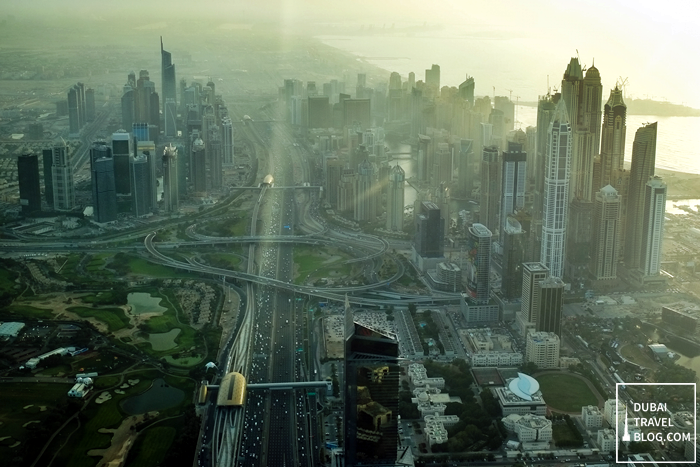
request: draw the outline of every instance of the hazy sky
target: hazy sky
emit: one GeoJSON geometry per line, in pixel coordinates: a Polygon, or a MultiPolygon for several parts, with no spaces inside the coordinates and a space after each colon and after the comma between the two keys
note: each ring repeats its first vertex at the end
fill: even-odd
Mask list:
{"type": "MultiPolygon", "coordinates": [[[[697,49],[700,42],[700,0],[588,0],[576,2],[541,0],[500,0],[493,2],[466,0],[275,0],[208,0],[204,2],[166,0],[0,0],[0,18],[13,13],[17,18],[42,16],[52,19],[61,16],[71,17],[72,21],[111,22],[120,17],[129,19],[124,23],[133,27],[149,22],[162,23],[164,28],[189,20],[212,21],[212,27],[222,23],[278,24],[291,31],[314,35],[329,34],[329,23],[340,34],[370,23],[376,27],[418,25],[442,26],[445,36],[469,36],[494,39],[494,56],[507,47],[507,56],[516,55],[518,67],[528,67],[523,74],[537,79],[538,94],[546,91],[546,76],[550,75],[551,83],[559,81],[569,58],[579,52],[582,62],[590,66],[594,56],[606,89],[610,88],[620,76],[629,78],[628,92],[637,97],[652,97],[700,107],[700,91],[695,83],[700,75],[700,62],[697,49]]],[[[444,84],[457,85],[458,79],[473,68],[504,67],[496,55],[492,64],[480,57],[489,56],[488,44],[478,43],[482,48],[478,64],[469,63],[470,50],[452,50],[454,58],[443,58],[450,63],[441,63],[444,84]]],[[[523,87],[528,100],[534,86],[530,83],[523,87]]],[[[470,42],[461,41],[460,45],[468,49],[470,42]]],[[[511,82],[499,87],[514,87],[511,82]]]]}

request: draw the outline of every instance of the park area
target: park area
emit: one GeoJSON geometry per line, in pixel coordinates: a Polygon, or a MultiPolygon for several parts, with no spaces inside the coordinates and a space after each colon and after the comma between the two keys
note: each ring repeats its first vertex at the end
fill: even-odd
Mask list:
{"type": "Polygon", "coordinates": [[[580,413],[582,406],[590,405],[601,406],[604,399],[597,392],[590,382],[585,378],[575,374],[555,372],[548,372],[546,373],[539,373],[534,376],[539,383],[544,400],[552,411],[567,413],[580,413]]]}
{"type": "Polygon", "coordinates": [[[318,246],[296,245],[294,248],[294,284],[306,284],[319,285],[318,282],[322,279],[326,279],[330,281],[346,280],[353,275],[354,269],[352,264],[347,264],[344,262],[352,258],[351,256],[337,248],[318,246]]]}

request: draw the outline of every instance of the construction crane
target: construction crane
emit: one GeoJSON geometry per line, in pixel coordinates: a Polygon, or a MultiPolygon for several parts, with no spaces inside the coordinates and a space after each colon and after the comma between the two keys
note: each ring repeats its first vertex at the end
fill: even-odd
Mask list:
{"type": "Polygon", "coordinates": [[[623,93],[623,97],[626,97],[625,92],[626,88],[629,84],[628,77],[624,78],[624,79],[620,76],[617,81],[616,86],[621,88],[623,93]]]}

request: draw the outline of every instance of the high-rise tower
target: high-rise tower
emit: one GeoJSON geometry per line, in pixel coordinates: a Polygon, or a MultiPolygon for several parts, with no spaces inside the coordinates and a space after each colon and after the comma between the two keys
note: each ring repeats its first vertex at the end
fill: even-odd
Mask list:
{"type": "Polygon", "coordinates": [[[496,146],[488,146],[483,148],[482,157],[481,171],[480,219],[480,223],[484,225],[496,236],[499,229],[499,219],[498,215],[500,192],[501,172],[499,164],[498,149],[496,146]]]}
{"type": "Polygon", "coordinates": [[[544,194],[542,232],[542,242],[540,260],[549,270],[552,277],[562,278],[564,266],[566,227],[568,220],[569,198],[569,185],[571,158],[571,132],[565,103],[562,98],[558,103],[548,130],[545,166],[544,194]]]}
{"type": "Polygon", "coordinates": [[[595,183],[592,190],[596,191],[607,185],[611,185],[619,191],[621,187],[621,173],[624,168],[624,155],[626,128],[626,114],[627,108],[623,100],[622,90],[617,87],[610,91],[610,96],[604,107],[599,164],[597,164],[598,174],[594,174],[595,183]]]}
{"type": "Polygon", "coordinates": [[[646,185],[650,178],[654,176],[655,165],[657,130],[657,123],[650,123],[637,130],[633,144],[632,157],[628,189],[626,221],[624,246],[625,250],[624,255],[625,267],[629,270],[638,269],[644,266],[641,262],[644,214],[646,185]]]}
{"type": "Polygon", "coordinates": [[[91,163],[93,216],[96,222],[100,223],[111,222],[117,220],[117,209],[115,183],[114,166],[111,150],[104,142],[96,142],[91,149],[90,153],[91,163]]]}
{"type": "Polygon", "coordinates": [[[165,136],[176,136],[176,126],[175,128],[177,105],[176,101],[177,87],[177,83],[175,73],[175,66],[172,62],[172,58],[171,53],[164,50],[162,36],[161,37],[161,43],[162,97],[162,111],[165,122],[165,136]]]}
{"type": "Polygon", "coordinates": [[[473,303],[480,304],[488,304],[490,296],[490,283],[489,278],[490,274],[491,242],[492,233],[487,227],[482,224],[477,223],[469,227],[467,235],[467,252],[468,258],[466,270],[467,282],[467,292],[473,303]]]}
{"type": "Polygon", "coordinates": [[[53,157],[53,151],[50,147],[42,150],[43,167],[44,189],[45,200],[52,209],[54,205],[53,190],[53,179],[52,175],[53,157]]]}
{"type": "Polygon", "coordinates": [[[522,145],[517,143],[509,142],[507,151],[503,153],[503,164],[501,180],[502,191],[502,199],[500,211],[500,229],[504,228],[508,216],[523,208],[525,204],[526,178],[526,161],[527,155],[522,149],[522,145]]]}
{"type": "Polygon", "coordinates": [[[415,214],[415,220],[416,228],[414,248],[417,254],[426,258],[438,258],[443,256],[444,248],[444,224],[439,207],[434,203],[429,201],[425,201],[420,204],[419,212],[415,214]]]}
{"type": "Polygon", "coordinates": [[[54,210],[67,211],[72,210],[75,206],[75,196],[73,174],[73,168],[71,158],[68,153],[67,144],[63,143],[53,146],[52,175],[54,210]]]}
{"type": "Polygon", "coordinates": [[[190,160],[190,167],[191,181],[195,192],[202,193],[206,192],[207,187],[206,180],[206,154],[205,145],[201,138],[200,139],[198,134],[193,137],[194,141],[192,144],[190,160]]]}
{"type": "Polygon", "coordinates": [[[148,158],[145,154],[140,153],[130,160],[131,166],[130,172],[131,176],[132,210],[134,216],[139,217],[152,213],[153,209],[151,191],[152,190],[151,183],[150,170],[148,158]]]}
{"type": "Polygon", "coordinates": [[[666,185],[660,177],[652,177],[646,184],[645,189],[641,245],[640,265],[643,275],[647,278],[658,276],[661,268],[661,260],[665,213],[665,209],[667,189],[666,185]]]}
{"type": "Polygon", "coordinates": [[[164,211],[170,213],[177,212],[179,208],[178,175],[178,160],[177,148],[171,144],[165,147],[162,161],[163,165],[163,182],[164,188],[163,193],[163,207],[164,211]]]}
{"type": "Polygon", "coordinates": [[[403,223],[405,179],[405,172],[402,167],[398,165],[392,168],[389,174],[389,182],[387,194],[386,229],[390,231],[397,231],[401,232],[403,229],[403,223]]]}
{"type": "Polygon", "coordinates": [[[374,166],[366,159],[358,165],[358,176],[355,207],[355,213],[354,218],[358,221],[368,221],[373,220],[376,216],[376,205],[377,195],[374,178],[374,166]]]}
{"type": "Polygon", "coordinates": [[[617,278],[617,267],[619,251],[620,198],[617,192],[611,185],[607,185],[597,193],[593,218],[593,239],[591,244],[592,250],[591,254],[590,271],[595,280],[611,280],[617,278]]]}
{"type": "Polygon", "coordinates": [[[344,402],[344,463],[346,467],[383,465],[388,466],[396,465],[398,440],[398,421],[400,368],[398,363],[399,349],[398,340],[395,336],[354,322],[351,308],[346,299],[344,334],[345,349],[344,358],[345,369],[344,402]]]}
{"type": "Polygon", "coordinates": [[[234,134],[231,118],[227,116],[222,118],[221,127],[222,153],[223,159],[221,164],[225,167],[232,167],[234,164],[234,134]]]}
{"type": "Polygon", "coordinates": [[[38,157],[36,154],[21,154],[17,160],[19,191],[19,200],[21,207],[22,213],[25,214],[35,211],[41,211],[41,200],[40,181],[38,157]]]}
{"type": "Polygon", "coordinates": [[[130,134],[123,130],[119,130],[112,135],[112,157],[114,161],[115,186],[117,195],[128,195],[130,192],[130,160],[132,152],[130,134]]]}
{"type": "Polygon", "coordinates": [[[538,317],[540,306],[541,294],[540,283],[549,277],[549,271],[547,267],[541,263],[535,262],[523,263],[522,286],[522,293],[521,308],[517,315],[517,326],[524,337],[529,332],[535,330],[538,321],[538,317]]]}

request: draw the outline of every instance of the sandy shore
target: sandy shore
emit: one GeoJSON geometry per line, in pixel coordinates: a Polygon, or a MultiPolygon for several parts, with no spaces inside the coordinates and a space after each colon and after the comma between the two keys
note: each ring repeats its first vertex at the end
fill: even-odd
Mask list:
{"type": "Polygon", "coordinates": [[[669,199],[700,199],[700,174],[691,174],[656,168],[655,172],[657,176],[662,176],[667,185],[668,189],[667,195],[669,199]]]}

